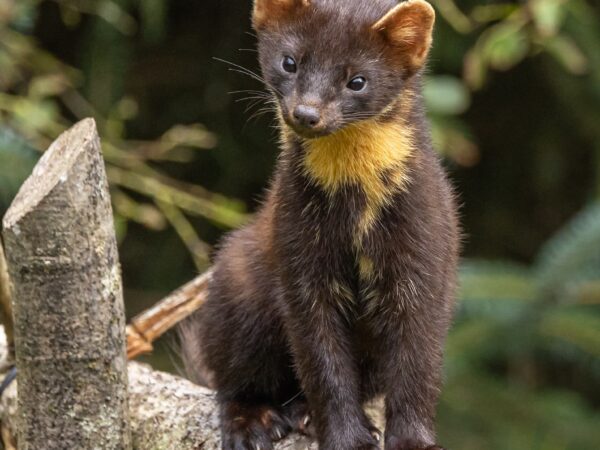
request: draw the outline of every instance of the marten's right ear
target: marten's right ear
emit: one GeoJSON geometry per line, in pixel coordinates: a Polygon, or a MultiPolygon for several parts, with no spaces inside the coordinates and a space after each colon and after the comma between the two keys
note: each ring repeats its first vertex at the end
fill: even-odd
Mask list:
{"type": "Polygon", "coordinates": [[[435,11],[429,3],[423,0],[407,0],[392,8],[388,13],[372,26],[372,30],[384,38],[392,52],[403,64],[409,73],[414,73],[424,65],[427,56],[432,42],[432,35],[435,18],[435,11]]]}
{"type": "Polygon", "coordinates": [[[253,23],[253,27],[258,31],[277,24],[285,20],[290,20],[310,6],[311,0],[254,0],[253,23]]]}

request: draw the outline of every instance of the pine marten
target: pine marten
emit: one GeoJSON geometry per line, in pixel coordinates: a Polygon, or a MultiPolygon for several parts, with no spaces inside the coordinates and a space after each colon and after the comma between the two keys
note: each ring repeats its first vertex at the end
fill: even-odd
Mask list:
{"type": "Polygon", "coordinates": [[[435,15],[433,8],[422,0],[254,0],[253,24],[258,36],[260,65],[268,88],[276,101],[281,132],[282,150],[265,201],[250,224],[226,237],[217,255],[207,302],[182,328],[183,352],[193,375],[216,389],[220,410],[223,449],[268,449],[291,430],[313,429],[321,450],[377,449],[394,450],[442,449],[435,442],[434,419],[441,381],[443,347],[453,311],[459,243],[459,228],[453,191],[432,147],[421,94],[421,74],[430,48],[435,15]],[[382,437],[366,417],[362,404],[377,396],[385,396],[386,429],[382,437]]]}

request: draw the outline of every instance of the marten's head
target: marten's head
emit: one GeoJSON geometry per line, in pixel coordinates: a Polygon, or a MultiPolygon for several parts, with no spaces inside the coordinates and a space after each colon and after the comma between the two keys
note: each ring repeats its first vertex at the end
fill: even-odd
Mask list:
{"type": "Polygon", "coordinates": [[[435,12],[425,0],[410,0],[400,3],[396,0],[254,0],[253,26],[258,31],[260,62],[265,80],[278,100],[283,119],[299,135],[309,138],[327,135],[355,122],[374,118],[384,113],[402,95],[403,89],[409,81],[424,65],[431,43],[435,12]]]}

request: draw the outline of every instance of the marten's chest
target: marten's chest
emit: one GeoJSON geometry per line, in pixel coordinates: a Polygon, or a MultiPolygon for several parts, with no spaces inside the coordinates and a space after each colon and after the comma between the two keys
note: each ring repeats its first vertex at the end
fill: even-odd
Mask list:
{"type": "Polygon", "coordinates": [[[286,243],[286,253],[294,255],[293,262],[301,262],[302,270],[316,270],[312,278],[322,280],[330,284],[331,298],[346,306],[370,302],[355,302],[360,298],[374,296],[376,291],[373,283],[384,270],[381,266],[384,260],[378,252],[390,245],[398,226],[396,210],[399,198],[409,196],[414,157],[411,131],[395,123],[384,124],[364,122],[327,137],[305,142],[295,155],[299,158],[293,166],[295,171],[287,173],[295,182],[282,184],[285,193],[280,204],[279,218],[284,225],[282,235],[286,243]]]}
{"type": "Polygon", "coordinates": [[[330,225],[339,228],[350,227],[353,244],[358,247],[363,239],[380,219],[385,208],[390,206],[396,194],[408,186],[410,178],[410,163],[413,156],[412,132],[409,128],[397,123],[379,123],[373,120],[358,123],[327,137],[307,141],[303,145],[304,152],[300,168],[307,180],[322,192],[320,201],[329,214],[321,219],[325,221],[334,220],[344,222],[330,225]]]}

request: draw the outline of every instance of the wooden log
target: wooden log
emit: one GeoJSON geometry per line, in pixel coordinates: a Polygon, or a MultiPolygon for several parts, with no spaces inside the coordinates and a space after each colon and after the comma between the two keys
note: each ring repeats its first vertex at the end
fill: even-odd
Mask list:
{"type": "MultiPolygon", "coordinates": [[[[129,394],[129,403],[134,450],[220,450],[220,434],[218,430],[218,411],[213,392],[177,376],[153,370],[149,366],[131,361],[128,366],[129,394]]],[[[18,425],[16,419],[17,383],[13,382],[0,399],[0,418],[5,447],[11,450],[11,436],[16,434],[18,425]]],[[[305,436],[292,435],[275,445],[275,450],[317,450],[317,445],[305,436]]],[[[378,402],[368,407],[367,412],[381,429],[383,421],[382,404],[378,402]]],[[[6,355],[6,341],[2,327],[0,327],[0,366],[6,355]]],[[[0,371],[0,378],[5,375],[0,371]]]]}
{"type": "Polygon", "coordinates": [[[94,121],[89,119],[81,122],[60,136],[43,156],[30,177],[21,188],[3,221],[5,249],[13,296],[16,359],[20,389],[17,423],[19,450],[87,449],[130,449],[131,443],[127,404],[127,369],[125,351],[125,324],[120,271],[111,204],[99,140],[94,121]]]}

